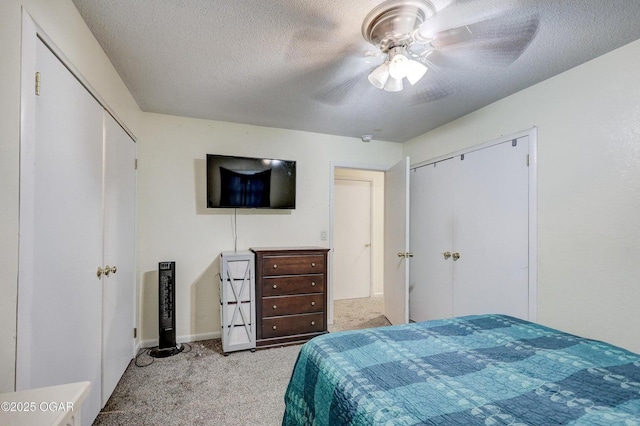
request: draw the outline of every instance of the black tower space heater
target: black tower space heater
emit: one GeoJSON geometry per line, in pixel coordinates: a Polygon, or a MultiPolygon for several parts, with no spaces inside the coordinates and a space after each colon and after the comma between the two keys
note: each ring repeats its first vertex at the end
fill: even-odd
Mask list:
{"type": "Polygon", "coordinates": [[[158,358],[168,357],[183,352],[184,346],[176,343],[175,320],[175,262],[159,262],[159,269],[159,346],[150,351],[149,355],[158,358]]]}

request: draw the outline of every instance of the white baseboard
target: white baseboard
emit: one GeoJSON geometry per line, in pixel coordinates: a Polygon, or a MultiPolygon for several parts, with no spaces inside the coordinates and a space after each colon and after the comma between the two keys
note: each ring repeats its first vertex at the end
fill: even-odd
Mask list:
{"type": "MultiPolygon", "coordinates": [[[[205,340],[217,339],[221,338],[221,332],[219,331],[217,332],[205,333],[189,335],[177,336],[176,340],[178,344],[179,343],[186,343],[205,340]]],[[[142,348],[149,348],[158,346],[159,342],[158,338],[153,339],[145,340],[138,343],[136,349],[136,353],[142,348]]]]}
{"type": "Polygon", "coordinates": [[[383,297],[384,293],[382,292],[375,292],[377,293],[373,293],[372,297],[383,297]]]}

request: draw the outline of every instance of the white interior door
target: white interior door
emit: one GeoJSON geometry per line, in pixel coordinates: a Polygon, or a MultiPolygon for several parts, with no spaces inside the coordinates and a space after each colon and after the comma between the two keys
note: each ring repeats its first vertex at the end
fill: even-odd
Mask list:
{"type": "Polygon", "coordinates": [[[411,251],[414,255],[410,268],[409,313],[410,319],[416,322],[442,318],[449,318],[453,315],[452,262],[450,255],[452,249],[453,223],[452,167],[455,160],[449,159],[414,169],[411,174],[411,251]]]}
{"type": "Polygon", "coordinates": [[[103,371],[102,384],[102,407],[106,403],[128,365],[134,354],[134,341],[133,336],[134,318],[135,282],[135,192],[136,182],[135,167],[136,147],[134,142],[112,117],[105,111],[105,134],[104,227],[104,252],[103,265],[113,270],[104,278],[103,297],[103,318],[102,323],[103,331],[102,354],[103,371]]]}
{"type": "Polygon", "coordinates": [[[333,296],[334,300],[371,297],[371,222],[372,202],[371,197],[372,185],[370,181],[343,179],[336,179],[334,187],[334,267],[333,296]]]}
{"type": "Polygon", "coordinates": [[[403,324],[408,322],[409,264],[409,213],[410,197],[409,174],[409,157],[406,158],[385,172],[385,225],[384,298],[384,314],[392,324],[403,324]]]}
{"type": "Polygon", "coordinates": [[[528,319],[528,174],[527,155],[529,151],[527,136],[518,139],[515,146],[509,141],[465,154],[463,160],[455,160],[454,218],[453,252],[459,253],[460,258],[453,262],[454,316],[475,314],[498,313],[528,319]]]}
{"type": "Polygon", "coordinates": [[[96,275],[102,256],[102,167],[103,109],[87,91],[42,42],[37,40],[36,66],[41,76],[41,91],[35,102],[35,134],[33,146],[23,145],[21,153],[21,180],[20,267],[18,316],[17,379],[17,390],[81,381],[91,381],[91,392],[83,404],[83,424],[90,424],[101,408],[101,281],[96,275]]]}

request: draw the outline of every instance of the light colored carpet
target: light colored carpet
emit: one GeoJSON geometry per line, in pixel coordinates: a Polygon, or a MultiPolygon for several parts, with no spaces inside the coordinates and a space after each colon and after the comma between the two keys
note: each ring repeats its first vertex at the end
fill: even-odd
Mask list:
{"type": "MultiPolygon", "coordinates": [[[[246,351],[238,352],[223,356],[220,339],[191,343],[192,351],[159,360],[142,354],[138,363],[145,364],[153,360],[153,364],[143,368],[138,367],[131,363],[107,404],[97,418],[93,425],[210,425],[231,426],[260,425],[273,426],[281,424],[284,407],[284,394],[301,345],[250,352],[246,351]]],[[[334,303],[334,324],[329,327],[330,332],[381,326],[390,324],[382,314],[382,298],[340,300],[334,303]]]]}
{"type": "Polygon", "coordinates": [[[373,297],[371,298],[363,298],[339,300],[334,301],[334,323],[328,326],[330,332],[370,328],[391,325],[383,314],[383,297],[373,297]]]}

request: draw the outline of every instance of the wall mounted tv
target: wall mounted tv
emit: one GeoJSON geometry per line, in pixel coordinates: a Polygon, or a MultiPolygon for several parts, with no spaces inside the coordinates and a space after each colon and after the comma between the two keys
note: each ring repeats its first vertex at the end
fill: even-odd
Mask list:
{"type": "Polygon", "coordinates": [[[207,208],[255,208],[278,209],[295,209],[296,193],[296,161],[291,161],[261,158],[239,157],[207,154],[207,208]]]}

